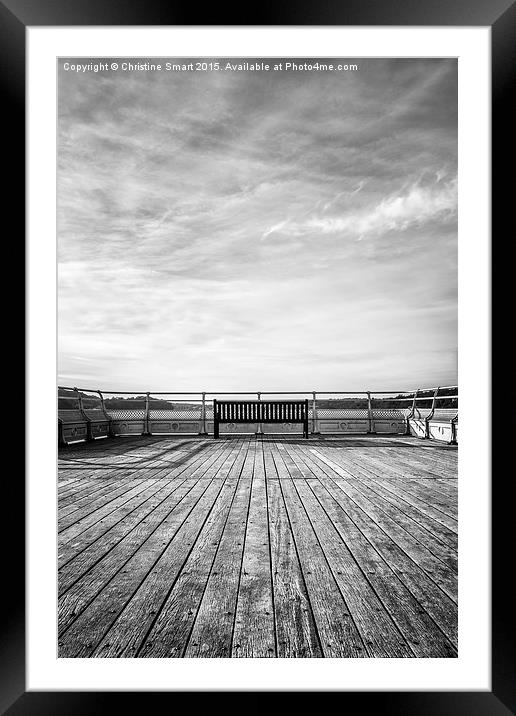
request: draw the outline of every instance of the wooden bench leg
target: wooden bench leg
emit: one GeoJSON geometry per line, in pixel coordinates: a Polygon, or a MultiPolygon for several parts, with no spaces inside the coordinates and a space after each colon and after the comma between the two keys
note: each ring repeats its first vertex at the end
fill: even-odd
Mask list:
{"type": "Polygon", "coordinates": [[[214,423],[214,439],[218,439],[219,437],[219,424],[217,420],[215,418],[214,423]]]}

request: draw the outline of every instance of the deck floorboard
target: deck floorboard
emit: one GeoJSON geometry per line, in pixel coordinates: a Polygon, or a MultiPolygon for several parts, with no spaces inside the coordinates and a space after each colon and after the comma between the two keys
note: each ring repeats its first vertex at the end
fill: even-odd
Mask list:
{"type": "Polygon", "coordinates": [[[457,447],[405,436],[312,436],[308,441],[293,435],[232,436],[216,440],[203,436],[135,436],[70,445],[59,451],[58,526],[59,657],[313,658],[334,657],[448,658],[457,656],[457,447]]]}

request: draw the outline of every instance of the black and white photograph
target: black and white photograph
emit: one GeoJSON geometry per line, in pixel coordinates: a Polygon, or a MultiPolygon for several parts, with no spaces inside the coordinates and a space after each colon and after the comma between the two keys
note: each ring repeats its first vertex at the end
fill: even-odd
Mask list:
{"type": "Polygon", "coordinates": [[[284,57],[69,57],[57,60],[58,466],[56,539],[58,544],[58,658],[67,659],[131,658],[194,659],[458,659],[458,464],[459,442],[458,307],[458,58],[284,57]]]}

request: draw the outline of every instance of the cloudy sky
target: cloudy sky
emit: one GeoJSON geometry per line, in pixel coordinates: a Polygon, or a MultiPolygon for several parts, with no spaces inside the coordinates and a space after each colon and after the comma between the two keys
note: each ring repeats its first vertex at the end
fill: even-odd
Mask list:
{"type": "Polygon", "coordinates": [[[59,67],[58,176],[59,343],[59,384],[120,390],[313,390],[395,390],[457,382],[457,69],[456,60],[351,60],[360,66],[356,72],[194,72],[71,72],[59,67]]]}

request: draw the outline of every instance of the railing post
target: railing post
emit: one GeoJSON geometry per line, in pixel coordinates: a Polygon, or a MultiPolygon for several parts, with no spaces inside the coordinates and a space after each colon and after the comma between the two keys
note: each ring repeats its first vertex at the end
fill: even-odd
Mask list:
{"type": "Polygon", "coordinates": [[[94,439],[92,433],[91,426],[91,422],[87,416],[84,410],[82,397],[77,387],[74,387],[73,389],[77,396],[79,408],[79,410],[86,423],[87,431],[87,441],[91,441],[94,439]]]}
{"type": "Polygon", "coordinates": [[[312,393],[312,434],[319,434],[319,430],[317,414],[316,399],[316,393],[314,390],[312,393]]]}
{"type": "Polygon", "coordinates": [[[375,434],[373,412],[371,398],[371,393],[367,390],[368,420],[368,434],[375,434]]]}
{"type": "Polygon", "coordinates": [[[112,421],[109,415],[107,414],[103,395],[101,391],[97,389],[97,392],[99,395],[101,401],[101,405],[102,411],[105,417],[108,422],[108,434],[111,438],[113,436],[112,425],[112,421]]]}
{"type": "Polygon", "coordinates": [[[213,399],[213,408],[214,430],[214,438],[217,439],[219,438],[219,430],[218,411],[219,409],[217,405],[217,399],[213,399]]]}
{"type": "Polygon", "coordinates": [[[409,414],[407,415],[406,420],[406,435],[410,435],[410,419],[414,417],[416,407],[417,399],[418,394],[420,389],[419,388],[415,390],[415,391],[411,409],[409,414]]]}
{"type": "Polygon", "coordinates": [[[199,435],[207,435],[206,418],[206,393],[202,391],[201,417],[200,426],[200,430],[199,435]]]}
{"type": "MultiPolygon", "coordinates": [[[[256,434],[258,435],[262,435],[263,433],[262,423],[260,422],[258,422],[257,426],[257,430],[256,434]]],[[[261,392],[257,392],[257,398],[260,403],[261,400],[261,392]]],[[[260,413],[258,410],[258,414],[260,415],[260,413]]]]}
{"type": "Polygon", "coordinates": [[[145,410],[144,427],[144,431],[141,435],[151,435],[150,428],[150,393],[148,392],[146,393],[145,410]]]}
{"type": "Polygon", "coordinates": [[[434,392],[432,401],[431,410],[430,414],[426,417],[425,422],[425,438],[430,439],[429,423],[434,414],[435,410],[436,401],[438,392],[440,388],[438,386],[434,392]]]}

